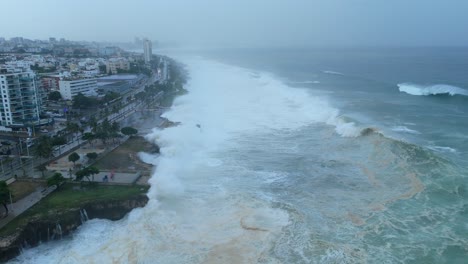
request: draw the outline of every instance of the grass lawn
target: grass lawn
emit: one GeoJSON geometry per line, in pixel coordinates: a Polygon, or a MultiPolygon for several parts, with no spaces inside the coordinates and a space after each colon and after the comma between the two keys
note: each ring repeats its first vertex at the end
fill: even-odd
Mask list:
{"type": "Polygon", "coordinates": [[[33,182],[20,181],[16,181],[14,182],[8,186],[12,193],[12,198],[13,202],[15,202],[27,196],[33,192],[37,190],[37,188],[42,187],[45,185],[43,183],[33,182]]]}
{"type": "Polygon", "coordinates": [[[152,166],[142,163],[139,159],[137,153],[142,151],[146,152],[150,152],[154,151],[154,146],[146,141],[143,137],[136,136],[128,139],[128,140],[101,159],[94,164],[98,169],[103,170],[130,171],[150,170],[152,166]]]}
{"type": "Polygon", "coordinates": [[[0,236],[4,236],[13,233],[17,227],[27,224],[30,218],[34,216],[54,216],[56,211],[62,211],[71,208],[77,208],[90,202],[94,202],[112,200],[123,200],[140,194],[144,194],[148,191],[148,186],[131,185],[133,186],[110,186],[108,185],[84,186],[84,189],[79,189],[80,184],[73,184],[69,183],[60,187],[60,190],[54,192],[13,220],[1,229],[0,230],[0,236]]]}

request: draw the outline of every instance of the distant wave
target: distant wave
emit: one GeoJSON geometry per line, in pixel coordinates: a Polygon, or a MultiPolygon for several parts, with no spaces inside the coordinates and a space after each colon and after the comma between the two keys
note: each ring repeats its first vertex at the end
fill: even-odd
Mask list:
{"type": "Polygon", "coordinates": [[[305,81],[291,81],[288,83],[297,84],[318,84],[321,82],[319,81],[314,81],[309,80],[305,81]]]}
{"type": "Polygon", "coordinates": [[[455,149],[450,147],[436,146],[430,146],[426,147],[434,151],[441,152],[446,152],[455,153],[458,151],[455,149]]]}
{"type": "Polygon", "coordinates": [[[344,75],[344,74],[339,72],[326,70],[325,71],[321,71],[326,74],[340,75],[344,75]]]}
{"type": "Polygon", "coordinates": [[[408,83],[398,84],[399,91],[412,95],[420,96],[437,95],[450,95],[452,96],[457,95],[461,95],[468,96],[468,90],[459,87],[443,84],[439,84],[426,86],[408,83]]]}
{"type": "Polygon", "coordinates": [[[405,126],[396,126],[392,128],[392,131],[399,132],[407,133],[412,134],[422,134],[418,131],[410,129],[405,126]]]}

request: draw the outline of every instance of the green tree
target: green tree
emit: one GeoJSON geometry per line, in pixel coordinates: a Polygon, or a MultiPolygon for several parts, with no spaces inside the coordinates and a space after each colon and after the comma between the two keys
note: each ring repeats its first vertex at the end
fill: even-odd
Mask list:
{"type": "Polygon", "coordinates": [[[76,123],[71,122],[67,122],[66,125],[66,130],[70,133],[76,133],[80,132],[80,125],[76,123]]]}
{"type": "Polygon", "coordinates": [[[45,136],[41,136],[43,137],[39,138],[38,142],[33,152],[37,156],[48,159],[49,158],[52,156],[53,152],[53,146],[51,141],[49,137],[45,136]]]}
{"type": "Polygon", "coordinates": [[[80,132],[81,128],[79,124],[71,122],[67,122],[66,124],[66,128],[65,128],[72,137],[72,141],[73,139],[73,135],[76,133],[80,132]]]}
{"type": "Polygon", "coordinates": [[[107,103],[120,97],[120,94],[116,92],[111,91],[106,93],[102,100],[103,102],[107,103]]]}
{"type": "Polygon", "coordinates": [[[124,127],[121,129],[121,133],[125,135],[132,136],[137,134],[138,132],[138,130],[132,127],[124,127]]]}
{"type": "Polygon", "coordinates": [[[75,173],[76,179],[82,182],[85,176],[90,182],[89,174],[87,170],[85,169],[87,168],[82,168],[84,169],[79,170],[75,173]]]}
{"type": "Polygon", "coordinates": [[[92,180],[88,177],[92,176],[94,182],[94,175],[98,174],[100,171],[96,167],[90,166],[92,167],[87,167],[80,170],[75,173],[76,177],[77,180],[84,181],[82,180],[86,177],[87,178],[90,183],[91,181],[92,180]]]}
{"type": "Polygon", "coordinates": [[[54,101],[58,101],[62,99],[62,97],[60,93],[61,92],[55,91],[51,91],[53,92],[49,93],[48,98],[49,100],[54,101]]]}
{"type": "Polygon", "coordinates": [[[115,122],[115,120],[111,125],[110,129],[111,133],[118,133],[120,127],[118,123],[119,122],[115,122]]]}
{"type": "Polygon", "coordinates": [[[112,125],[107,118],[97,127],[96,133],[95,135],[97,139],[99,139],[104,143],[102,144],[106,144],[108,139],[111,137],[112,127],[112,125]]]}
{"type": "Polygon", "coordinates": [[[89,124],[92,129],[92,132],[96,132],[97,131],[98,123],[95,116],[91,116],[89,120],[89,124]]]}
{"type": "Polygon", "coordinates": [[[64,181],[65,183],[65,178],[63,177],[61,173],[55,173],[53,176],[47,179],[47,186],[56,186],[58,191],[60,186],[64,181]]]}
{"type": "Polygon", "coordinates": [[[93,140],[97,138],[96,137],[95,134],[88,132],[87,132],[83,134],[82,139],[86,141],[88,141],[92,144],[93,144],[93,140]]]}
{"type": "Polygon", "coordinates": [[[4,206],[6,213],[7,216],[9,212],[7,205],[10,199],[10,191],[5,181],[0,181],[0,203],[4,206]]]}
{"type": "Polygon", "coordinates": [[[42,164],[37,167],[40,172],[41,170],[41,174],[43,178],[45,176],[44,173],[46,170],[47,172],[47,168],[45,164],[42,164]]]}
{"type": "Polygon", "coordinates": [[[89,97],[86,96],[81,93],[80,93],[73,97],[73,105],[72,103],[73,108],[92,108],[97,106],[99,102],[98,101],[97,99],[89,97]]]}
{"type": "Polygon", "coordinates": [[[58,137],[56,137],[52,138],[51,142],[52,146],[57,146],[66,144],[67,142],[66,138],[62,136],[58,137]]]}
{"type": "Polygon", "coordinates": [[[87,168],[89,175],[93,176],[92,177],[93,182],[94,180],[94,175],[99,174],[100,171],[99,170],[97,167],[92,166],[87,168]]]}
{"type": "Polygon", "coordinates": [[[75,167],[75,162],[79,160],[80,158],[80,156],[75,152],[74,152],[68,156],[68,159],[71,163],[72,161],[75,167]]]}
{"type": "Polygon", "coordinates": [[[120,127],[118,123],[114,121],[111,125],[109,129],[109,135],[113,140],[114,142],[114,139],[120,137],[119,131],[120,127]]]}
{"type": "Polygon", "coordinates": [[[89,152],[91,153],[87,153],[86,156],[87,158],[91,160],[95,160],[98,156],[99,155],[95,152],[89,152]]]}

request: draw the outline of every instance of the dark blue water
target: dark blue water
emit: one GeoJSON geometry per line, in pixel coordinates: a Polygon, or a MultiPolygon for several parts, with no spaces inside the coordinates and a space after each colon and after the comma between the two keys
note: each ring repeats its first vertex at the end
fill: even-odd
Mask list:
{"type": "Polygon", "coordinates": [[[344,115],[351,117],[358,121],[381,130],[390,136],[403,139],[451,156],[459,162],[463,163],[468,152],[468,96],[464,95],[451,96],[442,94],[422,96],[413,95],[399,91],[399,84],[407,83],[423,88],[441,84],[462,88],[468,93],[468,48],[343,48],[341,49],[289,49],[259,50],[255,49],[210,51],[206,56],[226,62],[251,68],[271,72],[284,79],[289,85],[327,92],[344,115]]]}
{"type": "MultiPolygon", "coordinates": [[[[284,199],[291,196],[292,190],[307,188],[307,192],[293,197],[296,201],[303,195],[320,195],[319,201],[331,191],[335,192],[333,199],[343,196],[341,202],[347,205],[346,199],[366,200],[352,192],[360,183],[343,181],[339,176],[348,177],[355,175],[352,168],[341,168],[331,173],[322,167],[356,164],[360,162],[371,171],[369,179],[393,181],[395,189],[399,189],[406,184],[413,187],[406,194],[390,197],[381,213],[364,213],[365,223],[354,223],[363,227],[351,239],[349,230],[340,230],[341,224],[324,224],[325,228],[335,229],[336,233],[321,234],[327,242],[347,243],[341,240],[352,241],[347,251],[342,248],[337,252],[326,251],[331,258],[311,258],[317,262],[333,262],[410,263],[467,263],[468,255],[468,48],[344,48],[338,49],[219,50],[205,53],[207,57],[252,69],[273,73],[290,86],[309,89],[312,94],[325,97],[340,110],[343,118],[360,126],[373,128],[381,133],[366,139],[355,139],[353,143],[327,142],[327,152],[320,143],[304,142],[308,149],[315,147],[319,154],[312,159],[323,163],[297,167],[298,171],[308,171],[322,180],[299,181],[288,187],[282,186],[277,190],[287,190],[284,199]],[[363,252],[373,256],[361,257],[363,252]],[[407,175],[404,181],[400,175],[407,175]]],[[[297,138],[305,138],[313,131],[298,133],[297,138]]],[[[312,230],[321,227],[310,224],[303,229],[312,230]]],[[[291,253],[289,260],[295,262],[299,257],[291,253]]],[[[388,195],[387,190],[381,189],[382,196],[388,195]]],[[[371,189],[364,188],[360,191],[372,193],[371,189]]],[[[387,181],[386,187],[393,186],[387,181]]],[[[328,204],[336,209],[336,204],[328,204]]]]}

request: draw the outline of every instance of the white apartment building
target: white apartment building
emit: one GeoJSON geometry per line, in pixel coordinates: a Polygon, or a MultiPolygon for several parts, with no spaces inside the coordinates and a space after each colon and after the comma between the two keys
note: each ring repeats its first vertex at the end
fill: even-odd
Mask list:
{"type": "Polygon", "coordinates": [[[144,61],[149,64],[151,60],[152,54],[152,42],[150,40],[146,39],[145,39],[143,43],[144,47],[144,61]]]}
{"type": "Polygon", "coordinates": [[[59,85],[60,93],[63,99],[68,100],[72,100],[72,98],[80,93],[87,96],[96,94],[97,82],[95,78],[88,79],[64,79],[59,81],[59,85]]]}
{"type": "Polygon", "coordinates": [[[27,67],[22,68],[18,67],[12,67],[9,65],[0,65],[0,125],[2,128],[9,127],[27,127],[33,124],[39,124],[40,120],[41,96],[39,89],[39,84],[36,79],[34,72],[27,67]]]}

